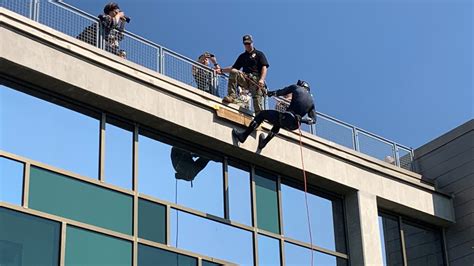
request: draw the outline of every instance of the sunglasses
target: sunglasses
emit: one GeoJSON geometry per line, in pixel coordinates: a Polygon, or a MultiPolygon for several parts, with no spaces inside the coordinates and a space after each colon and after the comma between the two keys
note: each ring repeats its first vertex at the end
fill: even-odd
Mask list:
{"type": "Polygon", "coordinates": [[[250,43],[243,43],[245,46],[250,45],[252,44],[250,43]]]}

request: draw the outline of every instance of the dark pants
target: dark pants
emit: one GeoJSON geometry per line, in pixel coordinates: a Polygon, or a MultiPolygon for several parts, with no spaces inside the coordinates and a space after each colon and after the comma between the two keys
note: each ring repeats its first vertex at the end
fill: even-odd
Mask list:
{"type": "Polygon", "coordinates": [[[254,120],[257,124],[257,128],[265,119],[273,125],[271,131],[276,134],[279,132],[280,128],[283,128],[289,130],[294,130],[298,128],[298,122],[294,114],[287,112],[279,112],[275,110],[263,110],[256,116],[254,120]]]}

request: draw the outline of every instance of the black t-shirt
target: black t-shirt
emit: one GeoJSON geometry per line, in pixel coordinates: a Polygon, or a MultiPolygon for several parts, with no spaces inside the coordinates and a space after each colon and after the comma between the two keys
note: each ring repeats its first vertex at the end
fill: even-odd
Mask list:
{"type": "Polygon", "coordinates": [[[240,54],[236,61],[232,67],[233,68],[240,70],[242,68],[243,73],[252,73],[256,74],[261,75],[261,72],[262,66],[266,66],[268,69],[269,65],[268,62],[263,52],[255,49],[250,53],[246,51],[244,53],[240,54]]]}

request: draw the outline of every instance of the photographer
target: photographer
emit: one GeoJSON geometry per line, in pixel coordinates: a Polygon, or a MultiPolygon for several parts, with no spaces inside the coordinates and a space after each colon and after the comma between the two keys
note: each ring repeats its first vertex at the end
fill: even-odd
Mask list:
{"type": "MultiPolygon", "coordinates": [[[[207,69],[197,66],[192,66],[192,74],[197,85],[197,88],[217,96],[219,96],[212,83],[212,72],[207,69]]],[[[212,63],[215,69],[220,69],[220,67],[215,56],[209,52],[205,52],[199,56],[197,61],[201,64],[207,66],[212,63]]]]}
{"type": "Polygon", "coordinates": [[[111,2],[104,7],[104,14],[99,15],[100,24],[102,28],[102,35],[105,42],[105,50],[124,58],[126,57],[126,52],[119,49],[119,43],[124,37],[123,33],[125,26],[125,24],[130,22],[130,18],[126,16],[124,12],[121,11],[117,3],[111,2]]]}

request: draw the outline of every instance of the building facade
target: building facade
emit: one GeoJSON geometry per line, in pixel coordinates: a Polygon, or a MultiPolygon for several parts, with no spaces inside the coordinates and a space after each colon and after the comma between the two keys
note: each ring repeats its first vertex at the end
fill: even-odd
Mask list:
{"type": "MultiPolygon", "coordinates": [[[[263,150],[256,152],[258,135],[251,136],[245,144],[237,145],[231,136],[231,128],[245,125],[251,118],[250,113],[233,106],[222,105],[219,97],[198,90],[181,79],[152,69],[171,68],[164,63],[137,63],[129,50],[126,60],[75,38],[79,32],[70,32],[47,20],[64,11],[56,1],[31,1],[43,12],[31,11],[29,1],[3,1],[0,10],[0,257],[0,265],[311,265],[449,265],[453,251],[449,236],[457,214],[456,197],[435,187],[436,174],[424,176],[403,168],[411,168],[411,157],[406,154],[395,154],[396,164],[381,160],[333,140],[303,132],[300,140],[298,132],[284,131],[263,150]],[[307,172],[309,216],[306,211],[303,171],[307,172]]],[[[416,161],[422,174],[425,168],[421,154],[416,161]]],[[[259,132],[267,132],[271,125],[263,124],[259,132]]],[[[465,255],[463,262],[471,262],[465,255]]]]}

